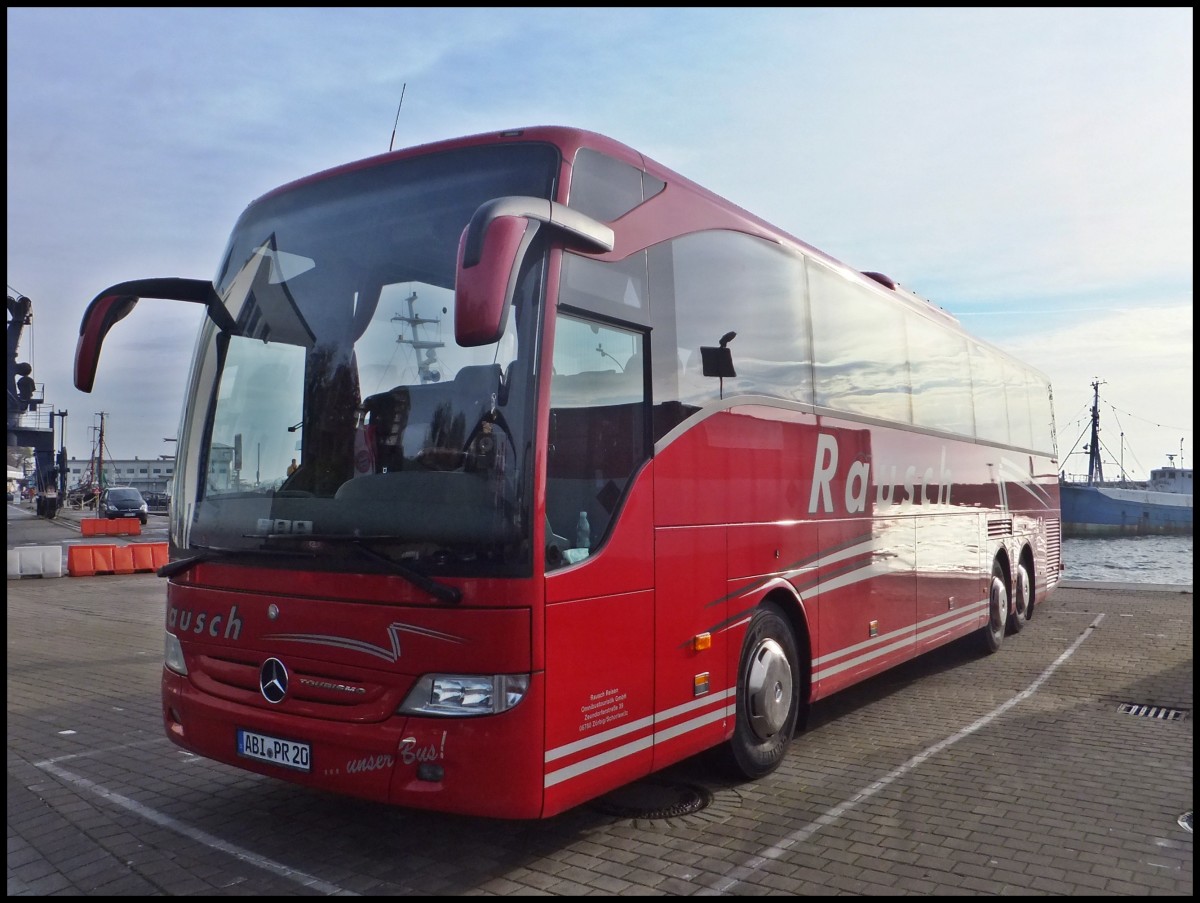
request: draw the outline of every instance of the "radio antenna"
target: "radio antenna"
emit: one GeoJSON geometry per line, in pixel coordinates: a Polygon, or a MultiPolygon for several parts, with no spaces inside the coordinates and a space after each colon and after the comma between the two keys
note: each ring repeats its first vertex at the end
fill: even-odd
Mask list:
{"type": "Polygon", "coordinates": [[[394,143],[398,121],[406,87],[406,83],[403,83],[402,88],[402,92],[399,105],[398,106],[397,112],[390,143],[389,144],[389,153],[393,150],[394,143]]]}

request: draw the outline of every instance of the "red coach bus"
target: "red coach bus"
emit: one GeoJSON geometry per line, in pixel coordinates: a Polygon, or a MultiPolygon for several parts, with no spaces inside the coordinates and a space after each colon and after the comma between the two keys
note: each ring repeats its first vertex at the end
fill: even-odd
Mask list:
{"type": "Polygon", "coordinates": [[[168,278],[119,283],[96,296],[82,319],[75,384],[90,392],[105,333],[143,297],[199,302],[208,309],[196,345],[178,437],[167,583],[162,713],[169,739],[200,756],[304,785],[409,807],[505,818],[544,818],[713,747],[735,773],[753,780],[778,766],[812,702],[957,638],[975,633],[992,652],[1026,623],[1060,577],[1058,466],[1049,382],[1041,374],[964,331],[952,316],[879,274],[855,271],[610,138],[571,128],[537,127],[440,142],[359,161],[290,183],[254,201],[237,220],[213,281],[168,278]]]}

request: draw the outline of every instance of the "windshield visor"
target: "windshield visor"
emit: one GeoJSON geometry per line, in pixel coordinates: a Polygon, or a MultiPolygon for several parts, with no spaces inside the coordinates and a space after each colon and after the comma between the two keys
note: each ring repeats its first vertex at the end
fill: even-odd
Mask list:
{"type": "Polygon", "coordinates": [[[544,254],[536,248],[526,258],[505,333],[492,345],[463,348],[454,343],[454,279],[459,235],[480,203],[504,195],[552,196],[558,153],[550,146],[526,144],[471,148],[359,168],[305,182],[252,204],[235,228],[215,286],[239,327],[233,336],[206,325],[192,377],[197,399],[181,445],[184,498],[196,506],[190,516],[181,510],[175,544],[190,548],[305,552],[319,566],[358,570],[381,555],[426,571],[472,574],[529,570],[528,514],[536,317],[544,254]]]}

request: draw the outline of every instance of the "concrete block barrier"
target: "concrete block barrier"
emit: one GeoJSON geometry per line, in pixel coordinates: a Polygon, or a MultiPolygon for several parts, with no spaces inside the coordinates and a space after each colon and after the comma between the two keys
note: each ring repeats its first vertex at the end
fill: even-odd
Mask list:
{"type": "Polygon", "coordinates": [[[51,546],[30,546],[7,550],[8,579],[18,579],[26,577],[63,577],[62,558],[62,548],[56,544],[51,546]]]}
{"type": "Polygon", "coordinates": [[[73,577],[119,574],[152,573],[168,561],[168,543],[145,543],[122,546],[103,544],[92,544],[72,546],[68,550],[68,574],[73,577]]]}

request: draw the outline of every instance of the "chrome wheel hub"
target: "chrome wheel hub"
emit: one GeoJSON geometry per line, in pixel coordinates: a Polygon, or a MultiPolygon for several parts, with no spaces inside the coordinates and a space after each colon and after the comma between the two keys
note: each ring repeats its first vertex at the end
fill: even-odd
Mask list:
{"type": "Polygon", "coordinates": [[[793,692],[793,677],[792,670],[782,647],[775,640],[765,639],[756,648],[748,668],[745,691],[749,725],[760,739],[767,739],[774,736],[785,724],[791,708],[793,692]]]}

